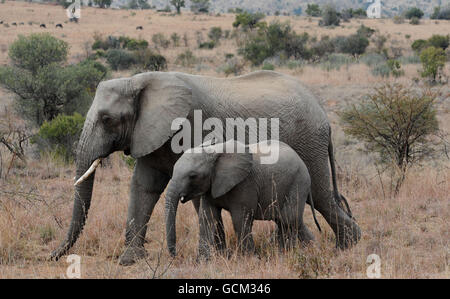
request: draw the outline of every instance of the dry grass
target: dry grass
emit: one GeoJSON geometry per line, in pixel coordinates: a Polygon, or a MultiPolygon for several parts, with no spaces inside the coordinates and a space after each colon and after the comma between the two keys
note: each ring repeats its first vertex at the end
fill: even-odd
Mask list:
{"type": "MultiPolygon", "coordinates": [[[[229,258],[215,254],[209,263],[195,263],[198,238],[198,222],[192,204],[180,205],[177,225],[179,250],[177,258],[172,261],[165,248],[163,199],[158,203],[149,223],[146,248],[149,253],[148,259],[129,267],[119,267],[117,257],[124,251],[124,234],[131,172],[117,153],[112,156],[110,166],[98,169],[92,203],[85,229],[71,252],[82,256],[82,278],[150,278],[154,276],[168,278],[366,278],[366,257],[374,252],[381,257],[381,274],[383,278],[449,278],[450,162],[444,155],[412,169],[398,196],[394,198],[389,191],[389,178],[387,173],[378,176],[372,158],[359,152],[360,145],[348,140],[337,123],[334,111],[342,106],[345,101],[356,99],[384,80],[373,76],[365,65],[357,64],[337,71],[327,71],[311,66],[293,70],[282,68],[278,70],[295,76],[310,86],[320,98],[332,121],[339,169],[340,188],[349,200],[363,233],[361,242],[350,250],[340,251],[334,248],[334,236],[330,228],[320,216],[319,220],[324,231],[321,235],[315,230],[310,210],[306,209],[305,219],[316,237],[316,242],[309,247],[280,253],[272,240],[274,227],[270,222],[256,222],[254,232],[258,255],[252,256],[241,256],[234,254],[229,258]]],[[[30,161],[26,168],[16,161],[7,174],[11,157],[4,147],[0,147],[0,278],[64,277],[68,265],[64,258],[56,263],[45,259],[64,237],[70,221],[72,205],[74,166],[59,164],[49,157],[30,161]]],[[[8,1],[0,6],[0,19],[10,23],[23,21],[25,25],[7,28],[0,25],[0,50],[5,48],[20,34],[47,31],[71,44],[71,61],[83,59],[85,42],[92,42],[92,35],[97,31],[106,36],[111,34],[145,38],[150,41],[152,33],[163,32],[167,36],[176,31],[181,37],[185,31],[189,38],[190,48],[209,68],[182,68],[173,64],[177,55],[187,49],[183,47],[170,48],[162,53],[169,59],[169,69],[218,76],[223,76],[214,70],[223,62],[225,53],[237,53],[233,40],[224,41],[217,50],[196,50],[195,31],[201,30],[205,37],[210,27],[219,25],[224,29],[231,29],[233,15],[211,16],[196,16],[186,13],[177,17],[164,16],[151,11],[136,11],[133,17],[130,11],[83,8],[80,24],[64,23],[66,17],[62,7],[8,1]],[[64,29],[56,29],[51,23],[63,23],[64,29]],[[40,29],[37,23],[46,23],[49,29],[40,29]],[[144,31],[135,31],[137,25],[143,25],[144,31]],[[28,20],[36,23],[30,27],[28,20]]],[[[411,34],[410,40],[429,37],[432,33],[444,31],[450,23],[424,20],[421,26],[396,25],[390,20],[357,20],[336,29],[325,29],[317,26],[317,19],[310,23],[306,18],[290,17],[279,17],[290,21],[298,32],[305,31],[317,36],[354,33],[361,22],[395,38],[405,49],[409,46],[404,35],[411,34]]],[[[439,103],[439,118],[442,130],[450,131],[449,97],[439,103]]],[[[236,241],[228,213],[224,212],[228,243],[232,248],[236,241]]],[[[406,65],[406,75],[398,80],[408,84],[417,74],[417,65],[406,65]]],[[[12,96],[1,90],[0,110],[10,105],[12,96]]],[[[7,52],[2,50],[0,54],[0,63],[7,63],[7,52]]],[[[130,75],[127,71],[113,76],[130,75]]]]}

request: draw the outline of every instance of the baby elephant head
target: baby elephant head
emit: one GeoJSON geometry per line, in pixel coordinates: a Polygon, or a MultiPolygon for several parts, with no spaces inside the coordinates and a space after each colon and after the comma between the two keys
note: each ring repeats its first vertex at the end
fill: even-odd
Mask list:
{"type": "Polygon", "coordinates": [[[169,251],[173,256],[176,254],[176,213],[179,200],[183,203],[203,195],[209,192],[213,198],[217,198],[225,194],[247,177],[252,167],[253,159],[252,155],[243,144],[235,141],[230,141],[229,142],[206,146],[201,146],[188,150],[179,158],[174,167],[172,178],[166,190],[165,196],[166,200],[166,232],[169,251]]]}

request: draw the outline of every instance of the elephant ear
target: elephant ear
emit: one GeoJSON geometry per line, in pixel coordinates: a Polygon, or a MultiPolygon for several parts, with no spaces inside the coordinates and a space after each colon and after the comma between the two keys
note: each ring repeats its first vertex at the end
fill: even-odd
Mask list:
{"type": "Polygon", "coordinates": [[[227,193],[234,187],[245,179],[249,174],[253,165],[253,157],[251,153],[221,153],[216,160],[215,168],[213,171],[211,186],[211,194],[213,198],[217,198],[227,193]]]}
{"type": "Polygon", "coordinates": [[[173,74],[156,72],[136,75],[131,78],[131,87],[136,97],[136,114],[137,118],[131,140],[131,154],[135,159],[146,155],[154,151],[160,147],[176,132],[171,131],[171,126],[174,119],[187,117],[192,107],[192,91],[183,81],[179,79],[173,74]]]}

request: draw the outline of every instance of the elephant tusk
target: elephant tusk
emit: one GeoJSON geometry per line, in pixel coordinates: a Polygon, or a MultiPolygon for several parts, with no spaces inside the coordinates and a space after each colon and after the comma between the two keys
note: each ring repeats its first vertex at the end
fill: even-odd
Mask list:
{"type": "Polygon", "coordinates": [[[87,179],[95,170],[99,165],[101,161],[100,157],[99,159],[96,159],[89,168],[74,184],[75,187],[87,179]]]}

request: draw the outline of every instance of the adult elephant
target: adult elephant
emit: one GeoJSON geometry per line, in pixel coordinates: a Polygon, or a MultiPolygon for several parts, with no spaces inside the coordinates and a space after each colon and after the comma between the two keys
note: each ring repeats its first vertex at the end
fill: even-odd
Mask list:
{"type": "MultiPolygon", "coordinates": [[[[129,78],[116,79],[102,82],[98,86],[94,100],[88,112],[77,149],[76,168],[76,177],[80,178],[98,158],[103,158],[116,151],[123,151],[137,159],[132,179],[125,240],[126,249],[120,258],[121,265],[129,265],[145,255],[144,242],[148,222],[154,207],[171,177],[174,164],[180,155],[172,152],[171,139],[175,132],[171,129],[172,120],[182,117],[192,121],[195,110],[202,110],[203,119],[214,117],[225,122],[225,118],[279,118],[279,138],[293,148],[305,162],[310,173],[315,208],[322,214],[335,233],[337,246],[344,249],[360,239],[360,230],[350,213],[343,209],[336,184],[330,126],[326,114],[313,94],[293,77],[270,71],[260,71],[230,79],[215,78],[171,72],[151,72],[139,74],[129,78]],[[333,191],[330,190],[330,170],[327,158],[330,158],[333,191]]],[[[95,172],[75,187],[73,214],[67,236],[58,249],[50,257],[57,259],[66,253],[77,240],[85,223],[91,200],[95,172]]],[[[198,211],[199,200],[195,200],[194,205],[198,211]]]]}

